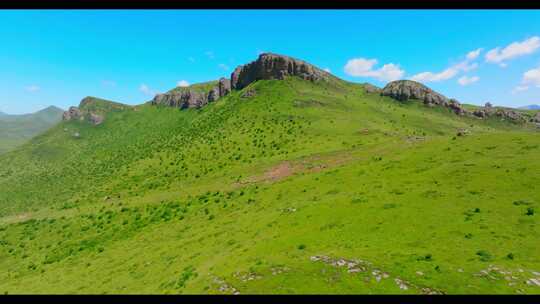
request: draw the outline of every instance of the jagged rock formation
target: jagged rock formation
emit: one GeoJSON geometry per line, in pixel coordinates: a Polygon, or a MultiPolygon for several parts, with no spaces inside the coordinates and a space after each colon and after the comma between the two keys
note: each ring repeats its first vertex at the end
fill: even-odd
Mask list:
{"type": "Polygon", "coordinates": [[[164,105],[173,107],[177,107],[181,109],[192,108],[199,108],[211,102],[213,102],[226,95],[231,92],[231,84],[229,79],[222,78],[216,83],[207,83],[181,88],[175,89],[163,94],[159,94],[155,96],[151,103],[154,105],[164,105]]]}
{"type": "Polygon", "coordinates": [[[409,99],[417,99],[422,101],[429,106],[441,106],[449,108],[457,114],[462,115],[466,114],[467,112],[456,99],[448,99],[448,98],[434,91],[422,84],[415,81],[407,80],[400,80],[396,81],[389,82],[382,90],[380,95],[387,96],[401,101],[405,101],[409,99]]]}
{"type": "Polygon", "coordinates": [[[314,81],[322,79],[328,75],[328,73],[310,64],[303,61],[286,56],[269,53],[264,53],[259,56],[257,60],[245,65],[238,66],[231,75],[231,85],[232,89],[239,90],[258,80],[269,80],[274,79],[281,80],[288,76],[297,76],[307,80],[314,81]]]}

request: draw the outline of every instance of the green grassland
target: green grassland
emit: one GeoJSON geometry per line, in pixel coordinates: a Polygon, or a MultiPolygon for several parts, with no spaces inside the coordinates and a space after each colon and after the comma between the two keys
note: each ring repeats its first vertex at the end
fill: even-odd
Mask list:
{"type": "Polygon", "coordinates": [[[147,104],[107,112],[105,121],[97,126],[81,121],[65,121],[0,159],[0,293],[265,293],[360,293],[364,294],[435,293],[457,294],[480,293],[540,293],[540,288],[530,282],[540,277],[540,230],[537,224],[540,208],[540,134],[532,128],[492,119],[486,121],[458,116],[443,108],[427,108],[417,101],[401,102],[365,92],[362,85],[335,80],[313,83],[292,77],[282,81],[258,81],[243,89],[257,92],[246,99],[239,90],[200,109],[181,110],[147,104]],[[455,135],[461,129],[469,130],[465,136],[455,135]]]}

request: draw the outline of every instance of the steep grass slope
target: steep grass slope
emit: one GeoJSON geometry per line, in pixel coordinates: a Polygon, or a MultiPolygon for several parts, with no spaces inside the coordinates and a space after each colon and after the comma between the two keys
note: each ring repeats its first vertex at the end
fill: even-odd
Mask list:
{"type": "Polygon", "coordinates": [[[0,113],[0,154],[7,152],[21,145],[36,135],[45,131],[49,128],[58,123],[61,119],[63,110],[53,106],[51,106],[37,112],[31,114],[17,115],[11,115],[0,113]]]}
{"type": "Polygon", "coordinates": [[[494,120],[485,121],[457,116],[443,108],[427,108],[414,101],[403,103],[363,91],[363,86],[337,81],[314,83],[292,77],[282,81],[258,81],[201,109],[183,110],[146,104],[108,113],[105,122],[96,126],[80,121],[64,122],[13,152],[0,156],[0,293],[35,293],[539,293],[536,281],[540,275],[538,213],[540,194],[534,187],[540,182],[540,138],[534,130],[494,120]],[[465,136],[455,136],[462,128],[470,132],[465,136]],[[242,98],[247,90],[255,93],[242,98]]]}

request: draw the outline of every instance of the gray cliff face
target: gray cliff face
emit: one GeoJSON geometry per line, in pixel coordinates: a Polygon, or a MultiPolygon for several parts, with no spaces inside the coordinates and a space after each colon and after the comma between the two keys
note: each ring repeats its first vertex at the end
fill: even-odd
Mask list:
{"type": "Polygon", "coordinates": [[[247,64],[237,67],[231,75],[231,89],[239,90],[258,80],[269,80],[274,79],[281,80],[288,76],[297,76],[305,80],[316,81],[322,79],[328,75],[328,73],[310,64],[303,61],[286,56],[269,53],[264,53],[259,56],[257,60],[247,64]]]}
{"type": "Polygon", "coordinates": [[[466,114],[467,112],[456,99],[448,99],[448,98],[432,90],[426,86],[415,81],[407,80],[399,80],[388,83],[382,90],[380,95],[387,96],[401,101],[405,101],[409,99],[417,99],[422,101],[429,106],[441,106],[449,108],[457,114],[462,115],[466,114]]]}

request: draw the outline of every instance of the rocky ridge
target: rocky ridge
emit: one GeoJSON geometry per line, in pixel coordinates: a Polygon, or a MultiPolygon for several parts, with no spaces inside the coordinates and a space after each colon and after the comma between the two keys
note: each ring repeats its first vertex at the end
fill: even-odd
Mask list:
{"type": "MultiPolygon", "coordinates": [[[[510,108],[494,107],[489,103],[473,111],[468,111],[456,99],[448,98],[420,83],[410,80],[397,80],[389,83],[380,91],[380,95],[390,97],[399,101],[406,101],[410,99],[416,99],[421,101],[428,106],[440,106],[448,108],[458,115],[466,115],[482,119],[493,117],[517,123],[525,123],[528,121],[527,117],[520,112],[510,108]]],[[[378,91],[374,89],[366,87],[366,92],[370,92],[377,93],[378,91]]],[[[528,120],[533,123],[540,123],[540,116],[536,122],[534,117],[528,120]]]]}
{"type": "Polygon", "coordinates": [[[418,82],[410,80],[397,80],[389,83],[384,87],[380,93],[383,96],[387,96],[401,101],[405,101],[411,99],[417,99],[423,101],[428,106],[440,106],[448,108],[458,115],[465,115],[467,112],[457,100],[448,98],[443,95],[432,90],[426,86],[418,82]]]}
{"type": "Polygon", "coordinates": [[[178,90],[176,89],[163,94],[157,94],[151,102],[154,105],[165,105],[182,109],[193,108],[200,108],[225,96],[233,90],[240,90],[252,83],[258,80],[265,80],[276,79],[281,80],[288,76],[297,76],[307,80],[316,81],[322,79],[330,74],[306,62],[286,56],[269,53],[263,53],[253,62],[243,65],[237,67],[231,75],[230,79],[222,78],[213,86],[205,86],[203,87],[195,85],[178,90]]]}

